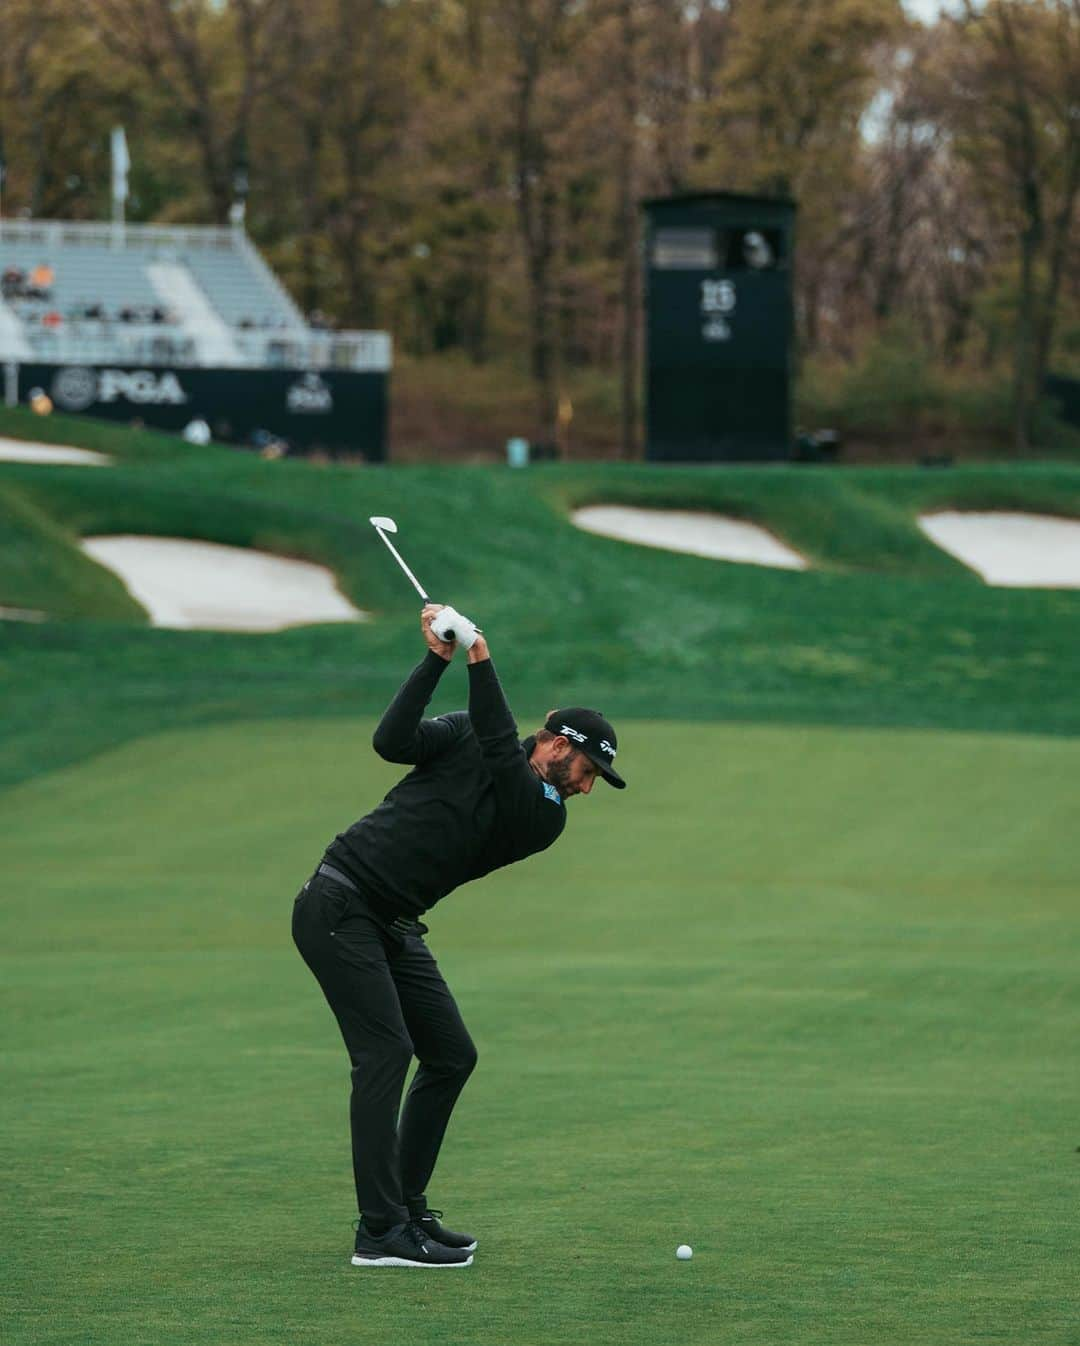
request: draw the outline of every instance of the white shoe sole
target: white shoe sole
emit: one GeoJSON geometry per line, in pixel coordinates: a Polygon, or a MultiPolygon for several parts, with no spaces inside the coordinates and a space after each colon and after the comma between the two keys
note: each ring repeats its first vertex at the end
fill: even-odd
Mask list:
{"type": "Polygon", "coordinates": [[[353,1266],[360,1267],[380,1266],[385,1267],[409,1267],[423,1269],[432,1269],[448,1267],[462,1267],[471,1265],[473,1261],[471,1254],[466,1260],[459,1262],[420,1262],[392,1256],[368,1258],[353,1255],[351,1261],[353,1266]]]}

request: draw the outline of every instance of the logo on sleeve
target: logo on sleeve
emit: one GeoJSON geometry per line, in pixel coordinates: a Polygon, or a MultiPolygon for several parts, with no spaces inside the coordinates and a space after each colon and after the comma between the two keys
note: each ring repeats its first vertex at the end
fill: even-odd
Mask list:
{"type": "Polygon", "coordinates": [[[560,805],[562,804],[562,798],[558,790],[554,786],[546,782],[543,785],[544,794],[546,798],[560,805]]]}

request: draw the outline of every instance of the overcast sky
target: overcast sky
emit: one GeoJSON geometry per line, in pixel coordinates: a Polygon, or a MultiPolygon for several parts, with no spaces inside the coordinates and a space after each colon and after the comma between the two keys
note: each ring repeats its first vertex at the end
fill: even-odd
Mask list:
{"type": "Polygon", "coordinates": [[[905,8],[912,17],[925,21],[933,21],[943,9],[956,8],[957,0],[901,0],[905,8]]]}

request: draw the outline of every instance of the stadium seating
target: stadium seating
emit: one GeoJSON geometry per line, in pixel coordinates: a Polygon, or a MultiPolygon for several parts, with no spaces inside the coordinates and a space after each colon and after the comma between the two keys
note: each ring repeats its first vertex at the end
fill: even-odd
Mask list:
{"type": "Polygon", "coordinates": [[[237,256],[227,253],[188,251],[180,259],[211,298],[218,313],[229,326],[239,328],[249,323],[258,328],[304,328],[304,322],[298,311],[290,304],[281,301],[283,296],[262,277],[246,257],[240,266],[237,256]]]}
{"type": "Polygon", "coordinates": [[[0,275],[8,274],[0,307],[0,359],[39,359],[73,361],[127,361],[235,367],[304,362],[309,331],[302,316],[266,264],[240,231],[193,227],[180,228],[41,221],[1,221],[0,226],[0,275]],[[47,291],[30,283],[34,270],[45,265],[53,272],[47,291]]]}

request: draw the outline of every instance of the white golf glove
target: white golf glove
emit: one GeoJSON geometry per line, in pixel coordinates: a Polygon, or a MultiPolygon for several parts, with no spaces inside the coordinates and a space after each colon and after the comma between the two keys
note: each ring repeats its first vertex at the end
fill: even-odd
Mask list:
{"type": "Polygon", "coordinates": [[[465,650],[470,649],[477,639],[478,631],[474,623],[448,605],[442,609],[431,622],[431,629],[438,639],[448,642],[456,641],[465,650]]]}

